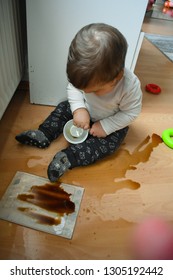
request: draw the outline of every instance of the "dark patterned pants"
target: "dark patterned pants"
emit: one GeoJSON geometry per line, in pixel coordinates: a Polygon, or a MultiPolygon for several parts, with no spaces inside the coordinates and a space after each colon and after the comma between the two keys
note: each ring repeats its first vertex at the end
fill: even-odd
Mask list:
{"type": "MultiPolygon", "coordinates": [[[[77,144],[70,144],[69,147],[63,150],[66,154],[71,164],[71,168],[79,166],[85,166],[91,164],[100,159],[104,158],[104,157],[113,153],[117,150],[123,141],[128,131],[128,126],[109,135],[104,138],[100,138],[89,135],[87,139],[83,143],[77,144]]],[[[59,104],[55,109],[39,127],[39,128],[47,137],[51,141],[57,138],[63,131],[64,126],[67,121],[73,118],[71,110],[68,101],[64,101],[59,104]]]]}

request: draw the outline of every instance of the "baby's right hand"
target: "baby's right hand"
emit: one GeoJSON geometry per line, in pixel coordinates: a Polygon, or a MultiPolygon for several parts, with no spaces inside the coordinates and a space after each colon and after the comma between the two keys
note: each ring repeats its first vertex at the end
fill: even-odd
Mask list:
{"type": "Polygon", "coordinates": [[[84,129],[89,129],[90,125],[90,116],[88,111],[84,108],[80,108],[76,110],[73,113],[73,124],[78,127],[80,127],[84,129]]]}

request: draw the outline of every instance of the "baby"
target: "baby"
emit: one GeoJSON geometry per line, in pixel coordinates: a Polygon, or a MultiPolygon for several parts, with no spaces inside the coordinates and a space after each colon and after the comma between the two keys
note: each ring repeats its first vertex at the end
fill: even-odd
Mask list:
{"type": "Polygon", "coordinates": [[[129,126],[141,112],[142,94],[139,80],[134,73],[125,68],[125,60],[127,49],[127,44],[126,40],[119,30],[112,26],[102,23],[93,23],[82,28],[75,36],[70,45],[67,63],[67,75],[68,79],[67,92],[67,100],[60,103],[39,127],[38,130],[27,130],[16,136],[16,140],[23,144],[36,146],[39,148],[45,148],[62,133],[64,125],[72,118],[75,126],[89,130],[89,134],[87,138],[83,143],[77,144],[70,144],[67,148],[60,151],[55,155],[48,167],[48,177],[50,181],[54,182],[68,170],[78,166],[85,166],[93,163],[115,152],[119,147],[123,141],[127,133],[129,126]]]}

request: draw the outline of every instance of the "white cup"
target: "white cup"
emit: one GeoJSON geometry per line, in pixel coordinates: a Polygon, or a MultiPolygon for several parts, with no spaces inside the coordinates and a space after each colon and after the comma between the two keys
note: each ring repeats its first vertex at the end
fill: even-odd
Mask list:
{"type": "Polygon", "coordinates": [[[63,131],[63,134],[66,140],[70,143],[74,144],[78,144],[84,142],[88,136],[88,130],[85,130],[81,128],[79,128],[73,124],[73,119],[69,121],[65,124],[63,131]]]}

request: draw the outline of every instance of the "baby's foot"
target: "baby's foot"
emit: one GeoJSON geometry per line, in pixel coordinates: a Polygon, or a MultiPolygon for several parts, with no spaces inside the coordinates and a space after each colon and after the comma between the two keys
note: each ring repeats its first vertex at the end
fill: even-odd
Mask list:
{"type": "Polygon", "coordinates": [[[23,133],[16,135],[15,139],[19,142],[23,144],[28,145],[35,146],[39,148],[45,148],[49,146],[50,142],[47,137],[46,137],[42,131],[38,130],[27,130],[29,131],[24,131],[23,133]]]}
{"type": "Polygon", "coordinates": [[[71,165],[68,159],[66,154],[63,152],[58,152],[54,157],[51,163],[49,164],[48,169],[48,177],[51,182],[54,182],[61,176],[69,169],[71,165]]]}

